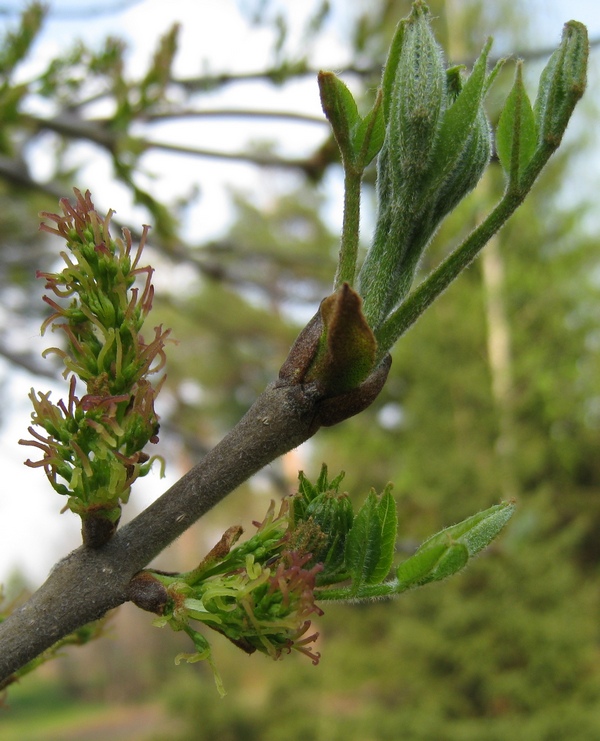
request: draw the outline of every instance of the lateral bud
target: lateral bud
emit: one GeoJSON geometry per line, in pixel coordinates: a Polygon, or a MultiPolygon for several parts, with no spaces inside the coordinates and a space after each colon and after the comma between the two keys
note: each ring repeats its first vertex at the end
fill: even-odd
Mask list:
{"type": "Polygon", "coordinates": [[[168,599],[168,593],[166,587],[150,573],[146,571],[141,571],[134,576],[130,581],[128,587],[128,594],[129,600],[135,604],[139,608],[159,615],[163,615],[168,599]]]}
{"type": "Polygon", "coordinates": [[[346,282],[339,290],[322,301],[319,310],[299,335],[279,373],[278,385],[313,385],[318,394],[317,409],[317,420],[319,425],[330,426],[358,413],[368,407],[375,399],[383,387],[391,365],[391,359],[388,354],[376,366],[377,344],[374,335],[362,312],[362,299],[346,282]]]}

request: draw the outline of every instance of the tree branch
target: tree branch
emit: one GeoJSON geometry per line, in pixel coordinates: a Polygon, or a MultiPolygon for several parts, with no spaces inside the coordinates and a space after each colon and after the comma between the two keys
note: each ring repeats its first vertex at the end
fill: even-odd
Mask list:
{"type": "MultiPolygon", "coordinates": [[[[255,153],[242,151],[228,152],[153,140],[142,137],[127,136],[128,146],[141,153],[151,150],[157,150],[199,157],[232,161],[246,162],[262,167],[271,167],[304,171],[309,175],[315,170],[315,155],[304,158],[290,159],[267,153],[255,153]]],[[[111,131],[107,126],[108,122],[87,120],[69,113],[64,112],[51,118],[42,117],[26,113],[22,117],[23,124],[39,131],[48,130],[65,137],[90,141],[114,155],[119,149],[119,135],[111,131]]]]}
{"type": "Polygon", "coordinates": [[[174,109],[170,111],[160,112],[150,112],[141,116],[140,121],[148,124],[174,120],[180,120],[210,118],[235,118],[287,121],[292,123],[313,124],[323,127],[328,127],[328,121],[321,115],[317,116],[289,111],[226,108],[214,109],[198,109],[188,108],[174,109]]]}
{"type": "MultiPolygon", "coordinates": [[[[314,67],[300,65],[295,67],[250,71],[243,73],[230,73],[226,72],[202,75],[197,77],[179,78],[174,77],[170,81],[172,85],[181,87],[188,93],[211,90],[230,85],[257,82],[269,82],[276,86],[293,79],[306,78],[316,78],[320,70],[314,67]]],[[[354,65],[350,64],[332,65],[332,68],[339,69],[339,75],[346,77],[353,76],[363,79],[378,78],[381,73],[382,62],[369,65],[354,65]]],[[[554,51],[554,46],[544,46],[535,49],[521,50],[514,53],[509,57],[526,61],[544,59],[548,58],[554,51]]],[[[466,59],[450,60],[453,65],[463,65],[470,69],[475,61],[474,56],[466,59]]],[[[591,48],[600,46],[600,36],[589,41],[591,48]]],[[[500,57],[490,56],[489,61],[491,68],[499,61],[500,57]]]]}
{"type": "Polygon", "coordinates": [[[319,334],[314,331],[316,324],[312,321],[299,336],[280,372],[280,378],[268,386],[241,420],[206,457],[137,517],[119,530],[107,544],[97,549],[81,546],[56,565],[43,585],[28,601],[0,624],[0,688],[7,685],[16,671],[75,629],[101,617],[109,610],[129,600],[130,579],[219,501],[270,462],[309,439],[322,425],[329,426],[360,412],[372,403],[385,383],[392,360],[387,355],[361,385],[346,393],[329,396],[317,382],[302,385],[302,362],[309,361],[317,346],[319,334]]]}

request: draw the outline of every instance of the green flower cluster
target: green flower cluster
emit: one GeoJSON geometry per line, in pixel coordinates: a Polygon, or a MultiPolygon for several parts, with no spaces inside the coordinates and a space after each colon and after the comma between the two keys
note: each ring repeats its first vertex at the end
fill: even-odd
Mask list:
{"type": "Polygon", "coordinates": [[[513,513],[514,504],[500,504],[438,534],[426,541],[413,556],[402,563],[391,577],[397,534],[397,512],[390,486],[379,496],[372,490],[356,514],[348,494],[339,491],[343,473],[330,481],[324,465],[314,485],[300,472],[298,493],[283,501],[276,516],[273,503],[256,533],[242,544],[235,545],[243,532],[241,526],[230,528],[195,570],[179,574],[142,570],[130,583],[130,599],[140,607],[159,615],[154,624],[186,632],[195,644],[195,653],[178,655],[176,662],[207,660],[213,669],[219,691],[223,692],[222,682],[212,661],[210,643],[191,623],[199,622],[222,634],[247,653],[262,652],[276,659],[294,650],[306,655],[316,664],[321,656],[312,647],[319,634],[311,631],[311,616],[323,614],[316,601],[360,600],[394,596],[408,589],[445,578],[462,569],[468,560],[494,539],[513,513]]]}
{"type": "Polygon", "coordinates": [[[242,527],[231,527],[195,570],[190,572],[171,575],[153,571],[140,572],[130,583],[130,599],[140,607],[160,615],[153,624],[161,627],[167,624],[176,631],[186,631],[197,650],[191,654],[180,654],[176,659],[177,664],[183,659],[189,662],[207,660],[213,669],[218,690],[224,695],[222,683],[211,657],[209,641],[191,625],[190,621],[200,622],[223,635],[248,654],[260,651],[275,659],[294,650],[306,655],[316,664],[321,656],[311,648],[319,633],[307,634],[311,626],[310,615],[323,613],[315,603],[316,578],[323,566],[309,562],[312,556],[297,549],[289,542],[288,531],[290,523],[288,501],[284,500],[277,516],[272,502],[263,523],[256,523],[258,531],[244,543],[234,546],[242,533],[242,527]]]}
{"type": "Polygon", "coordinates": [[[75,205],[61,199],[62,214],[42,213],[46,221],[40,228],[65,239],[69,251],[60,253],[67,266],[59,273],[39,273],[51,294],[43,297],[53,312],[42,325],[42,333],[50,326],[63,332],[66,338],[66,349],[54,347],[44,352],[59,355],[65,364],[64,376],[70,378],[68,400],[53,404],[48,393],[31,391],[33,425],[28,429],[34,439],[19,441],[43,451],[42,460],[25,462],[32,467],[42,467],[55,491],[68,497],[67,507],[82,518],[84,544],[98,547],[112,536],[120,517],[120,502],[127,502],[133,482],[148,473],[153,461],[142,449],[149,442],[157,442],[159,425],[153,405],[162,381],[154,387],[147,377],[161,371],[165,363],[164,345],[170,331],[155,326],[152,341],[146,342],[140,332],[153,303],[152,268],[138,266],[148,232],[145,226],[138,248],[133,251],[131,233],[123,229],[123,239],[113,239],[110,233],[111,211],[103,219],[96,212],[89,192],[83,194],[75,189],[75,205]],[[76,395],[77,379],[85,385],[85,394],[76,395]],[[134,286],[141,275],[142,286],[134,286]]]}

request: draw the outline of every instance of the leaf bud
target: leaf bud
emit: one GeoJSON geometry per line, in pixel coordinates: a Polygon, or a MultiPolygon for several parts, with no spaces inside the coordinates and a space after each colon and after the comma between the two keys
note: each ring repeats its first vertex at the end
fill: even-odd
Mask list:
{"type": "Polygon", "coordinates": [[[487,43],[463,87],[458,68],[445,69],[441,51],[430,28],[428,7],[420,0],[416,1],[410,16],[399,24],[383,75],[383,106],[386,125],[385,140],[379,156],[377,185],[378,213],[373,243],[359,274],[359,291],[363,297],[365,318],[375,332],[409,292],[422,254],[442,219],[477,184],[491,156],[490,128],[481,104],[486,91],[486,63],[491,42],[487,43]]]}
{"type": "Polygon", "coordinates": [[[338,495],[334,492],[327,492],[317,496],[307,507],[305,515],[306,520],[311,519],[327,537],[325,541],[312,554],[311,563],[322,563],[325,571],[317,577],[319,581],[343,567],[345,561],[344,557],[346,538],[352,526],[354,518],[353,508],[350,500],[346,494],[338,495]]]}
{"type": "Polygon", "coordinates": [[[564,28],[561,43],[552,55],[540,78],[538,95],[534,107],[534,111],[539,133],[540,143],[548,144],[554,149],[559,145],[575,105],[584,93],[586,85],[586,74],[589,45],[586,27],[577,21],[569,21],[564,28]]]}

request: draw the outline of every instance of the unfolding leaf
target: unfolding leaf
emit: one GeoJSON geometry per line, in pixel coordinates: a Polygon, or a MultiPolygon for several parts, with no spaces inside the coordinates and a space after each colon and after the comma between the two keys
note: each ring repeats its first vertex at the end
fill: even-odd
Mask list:
{"type": "Polygon", "coordinates": [[[397,570],[398,583],[396,591],[401,592],[413,586],[419,586],[446,578],[463,568],[471,557],[475,555],[490,543],[498,534],[512,515],[516,506],[512,503],[504,503],[494,506],[438,533],[423,542],[414,555],[401,564],[397,570]]]}
{"type": "Polygon", "coordinates": [[[383,106],[384,116],[386,123],[389,116],[390,108],[393,97],[392,94],[398,65],[403,45],[407,20],[405,19],[398,23],[390,48],[384,70],[382,80],[383,106]]]}
{"type": "Polygon", "coordinates": [[[355,517],[353,525],[346,539],[345,559],[347,568],[352,578],[352,592],[357,591],[362,584],[370,583],[379,562],[381,550],[380,536],[381,532],[377,497],[373,489],[355,517]]]}
{"type": "Polygon", "coordinates": [[[304,474],[301,470],[298,475],[299,483],[299,493],[301,493],[303,498],[308,502],[312,500],[316,496],[318,492],[318,488],[311,483],[304,474]]]}
{"type": "Polygon", "coordinates": [[[316,487],[317,492],[321,493],[327,491],[328,487],[328,471],[327,464],[323,463],[317,480],[316,487]]]}
{"type": "Polygon", "coordinates": [[[559,145],[575,105],[585,91],[587,75],[587,63],[589,52],[589,44],[586,26],[576,21],[569,21],[564,27],[560,46],[554,51],[541,75],[538,93],[534,107],[537,126],[541,140],[554,149],[559,145]]]}
{"type": "Polygon", "coordinates": [[[332,72],[321,71],[318,76],[322,107],[325,114],[331,125],[343,159],[350,162],[353,160],[353,150],[351,142],[351,133],[361,121],[354,97],[346,85],[332,72]]]}
{"type": "Polygon", "coordinates": [[[496,132],[496,148],[501,165],[511,181],[517,183],[521,174],[533,156],[537,146],[537,128],[532,107],[523,84],[522,75],[522,65],[518,63],[514,84],[507,98],[499,120],[496,132]]]}
{"type": "Polygon", "coordinates": [[[378,583],[387,577],[391,568],[394,559],[398,520],[396,503],[391,491],[391,485],[388,484],[377,504],[377,512],[379,520],[380,533],[379,537],[380,545],[380,552],[377,564],[373,572],[368,581],[370,583],[378,583]]]}
{"type": "Polygon", "coordinates": [[[455,525],[447,528],[428,539],[421,545],[418,552],[440,544],[445,545],[449,540],[464,544],[471,558],[488,545],[497,536],[514,512],[515,504],[511,502],[505,502],[491,507],[470,517],[455,525]]]}
{"type": "Polygon", "coordinates": [[[459,158],[471,135],[483,97],[487,58],[491,45],[491,40],[486,43],[480,56],[474,66],[471,74],[454,102],[445,112],[438,135],[433,156],[433,166],[432,171],[442,180],[451,169],[459,158]]]}
{"type": "Polygon", "coordinates": [[[319,494],[308,506],[303,519],[307,521],[309,529],[313,525],[318,527],[318,532],[313,544],[308,549],[312,555],[311,563],[323,563],[323,571],[319,575],[319,581],[330,581],[332,576],[345,569],[345,546],[347,536],[353,525],[354,515],[352,504],[347,495],[338,495],[331,491],[319,494]]]}
{"type": "Polygon", "coordinates": [[[390,484],[379,498],[372,489],[356,517],[346,541],[346,568],[350,573],[353,581],[351,589],[356,592],[364,585],[378,584],[383,581],[390,571],[394,557],[397,528],[397,515],[396,504],[391,492],[390,484]]]}
{"type": "Polygon", "coordinates": [[[385,135],[385,123],[383,114],[382,99],[382,93],[379,91],[373,107],[369,112],[358,124],[352,132],[352,146],[354,153],[355,162],[358,168],[362,170],[372,161],[379,152],[383,144],[385,135]]]}
{"type": "Polygon", "coordinates": [[[469,555],[467,548],[462,544],[447,540],[447,543],[439,543],[423,549],[423,546],[411,557],[398,566],[396,574],[398,581],[398,593],[412,587],[422,586],[428,583],[444,579],[462,569],[468,561],[469,555]]]}

